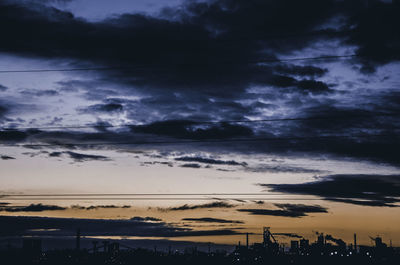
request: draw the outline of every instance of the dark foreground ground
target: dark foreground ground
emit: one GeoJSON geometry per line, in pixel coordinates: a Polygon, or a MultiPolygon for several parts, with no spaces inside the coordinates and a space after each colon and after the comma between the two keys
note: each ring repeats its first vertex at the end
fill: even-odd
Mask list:
{"type": "Polygon", "coordinates": [[[22,264],[26,265],[41,264],[45,265],[49,264],[53,265],[86,265],[121,264],[144,264],[148,265],[157,264],[188,264],[193,265],[202,264],[206,265],[243,264],[268,264],[275,265],[297,264],[340,265],[369,264],[400,265],[400,256],[395,253],[384,256],[353,255],[295,255],[286,253],[284,254],[273,255],[266,253],[240,253],[238,252],[228,253],[224,251],[211,253],[198,252],[184,253],[168,253],[156,252],[144,249],[139,249],[124,251],[118,251],[111,253],[106,253],[102,252],[92,253],[84,250],[80,251],[72,250],[59,250],[36,253],[27,253],[22,250],[14,249],[16,250],[6,250],[0,252],[0,264],[22,264]]]}

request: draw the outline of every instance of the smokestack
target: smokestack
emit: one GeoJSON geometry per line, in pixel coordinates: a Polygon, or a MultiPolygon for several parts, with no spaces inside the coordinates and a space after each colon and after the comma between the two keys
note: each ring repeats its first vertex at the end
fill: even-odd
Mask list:
{"type": "Polygon", "coordinates": [[[354,235],[354,250],[357,254],[357,237],[355,232],[354,235]]]}
{"type": "Polygon", "coordinates": [[[80,250],[80,239],[81,235],[80,232],[80,228],[77,229],[76,238],[76,250],[80,250]]]}
{"type": "Polygon", "coordinates": [[[249,249],[249,233],[246,233],[246,248],[249,249]]]}

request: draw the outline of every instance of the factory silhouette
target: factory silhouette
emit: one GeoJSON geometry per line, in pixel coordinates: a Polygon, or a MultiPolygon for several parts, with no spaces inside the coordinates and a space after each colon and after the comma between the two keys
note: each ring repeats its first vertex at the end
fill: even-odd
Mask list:
{"type": "Polygon", "coordinates": [[[188,264],[278,264],[373,264],[385,264],[389,265],[400,264],[400,249],[384,243],[381,237],[370,237],[374,245],[366,246],[357,244],[357,235],[354,233],[354,240],[351,244],[347,244],[342,240],[329,235],[316,232],[317,240],[311,243],[308,239],[302,238],[298,240],[291,240],[289,249],[278,242],[269,227],[263,227],[263,240],[259,243],[249,244],[249,233],[246,233],[246,244],[237,243],[233,251],[219,250],[211,250],[210,245],[207,251],[200,251],[195,247],[188,247],[183,251],[174,250],[170,248],[166,251],[159,251],[155,246],[154,249],[134,248],[115,240],[93,240],[90,248],[81,248],[81,242],[82,238],[80,229],[76,229],[75,244],[71,243],[72,248],[68,249],[42,251],[42,238],[22,238],[22,247],[14,247],[10,245],[0,250],[0,260],[2,264],[94,264],[98,265],[105,264],[188,264]]]}

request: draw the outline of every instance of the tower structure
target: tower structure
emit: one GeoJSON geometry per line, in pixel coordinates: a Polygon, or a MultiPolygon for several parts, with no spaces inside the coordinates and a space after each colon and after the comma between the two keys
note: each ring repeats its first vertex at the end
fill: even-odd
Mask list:
{"type": "Polygon", "coordinates": [[[275,254],[279,252],[279,245],[273,235],[270,231],[270,227],[264,227],[263,230],[263,246],[266,248],[267,252],[275,254]]]}
{"type": "Polygon", "coordinates": [[[357,253],[357,236],[355,232],[354,235],[354,252],[357,253]]]}

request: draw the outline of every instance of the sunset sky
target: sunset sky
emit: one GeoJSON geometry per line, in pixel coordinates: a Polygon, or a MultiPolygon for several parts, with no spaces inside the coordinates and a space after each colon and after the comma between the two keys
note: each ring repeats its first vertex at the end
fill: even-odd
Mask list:
{"type": "Polygon", "coordinates": [[[1,0],[0,5],[0,205],[0,241],[27,236],[47,238],[69,238],[79,226],[86,237],[137,240],[141,239],[204,242],[232,244],[245,240],[245,233],[250,233],[251,242],[261,241],[262,226],[269,226],[280,242],[285,243],[303,236],[314,242],[317,232],[325,232],[350,243],[357,232],[359,244],[371,245],[370,236],[382,236],[385,242],[400,246],[400,126],[400,28],[400,1],[282,0],[134,0],[1,0]]]}

